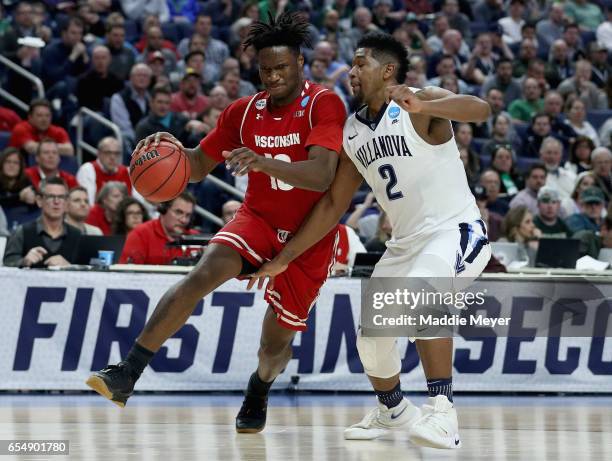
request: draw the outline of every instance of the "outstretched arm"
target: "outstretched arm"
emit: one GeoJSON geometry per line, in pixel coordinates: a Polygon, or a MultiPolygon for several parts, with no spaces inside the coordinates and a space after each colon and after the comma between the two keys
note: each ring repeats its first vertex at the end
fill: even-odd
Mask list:
{"type": "Polygon", "coordinates": [[[463,122],[481,122],[486,120],[490,114],[490,106],[483,100],[477,97],[469,95],[459,95],[438,87],[428,87],[416,93],[412,92],[408,86],[404,85],[395,85],[387,88],[389,99],[393,100],[408,112],[441,119],[463,122]]]}
{"type": "Polygon", "coordinates": [[[248,285],[249,289],[258,281],[258,288],[262,288],[266,277],[270,278],[269,288],[273,288],[274,278],[277,274],[282,272],[287,268],[288,264],[324,237],[338,222],[349,206],[353,196],[359,187],[363,179],[348,156],[342,151],[340,157],[338,168],[334,179],[329,190],[320,200],[312,210],[298,231],[273,260],[265,264],[255,273],[251,277],[248,285]]]}

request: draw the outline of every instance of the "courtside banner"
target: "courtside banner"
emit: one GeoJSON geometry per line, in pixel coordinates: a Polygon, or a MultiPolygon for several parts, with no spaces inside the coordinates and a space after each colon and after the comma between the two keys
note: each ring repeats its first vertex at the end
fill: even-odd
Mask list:
{"type": "MultiPolygon", "coordinates": [[[[84,382],[90,372],[119,361],[127,352],[163,293],[182,276],[155,273],[59,272],[0,268],[0,390],[45,389],[86,390],[84,382]]],[[[538,336],[529,316],[554,299],[555,284],[547,288],[546,279],[540,279],[537,290],[526,290],[528,282],[518,277],[501,280],[481,279],[477,282],[488,292],[487,305],[500,305],[500,316],[509,317],[513,334],[509,337],[496,336],[489,331],[471,331],[472,338],[455,337],[454,388],[460,391],[509,391],[612,392],[612,339],[598,334],[612,324],[612,312],[607,294],[612,292],[610,284],[589,281],[605,296],[572,303],[570,307],[581,315],[574,315],[584,328],[592,328],[595,337],[538,336]],[[510,285],[516,299],[495,300],[496,284],[510,285]],[[522,293],[530,293],[528,303],[522,293]]],[[[185,326],[164,345],[138,383],[137,389],[159,391],[242,390],[256,366],[261,322],[266,307],[262,292],[246,290],[246,282],[230,281],[200,302],[185,326]]],[[[306,333],[298,333],[293,346],[293,358],[284,373],[275,381],[275,388],[288,388],[292,377],[299,376],[298,388],[312,390],[371,390],[354,346],[360,313],[362,293],[360,279],[331,279],[324,285],[306,333]]],[[[404,337],[397,340],[402,356],[402,383],[405,390],[424,390],[424,379],[414,344],[404,337]]]]}

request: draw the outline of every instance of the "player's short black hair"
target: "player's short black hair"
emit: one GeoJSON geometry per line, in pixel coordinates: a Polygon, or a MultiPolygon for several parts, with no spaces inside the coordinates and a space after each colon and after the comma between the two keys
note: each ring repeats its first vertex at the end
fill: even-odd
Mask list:
{"type": "Polygon", "coordinates": [[[409,61],[408,53],[404,45],[392,36],[388,34],[380,32],[371,32],[362,37],[357,44],[357,48],[367,48],[372,50],[372,55],[379,61],[390,58],[397,63],[396,79],[399,84],[404,83],[406,74],[408,70],[409,61]]]}
{"type": "Polygon", "coordinates": [[[309,23],[299,13],[291,12],[284,12],[276,19],[269,13],[268,22],[258,21],[251,24],[248,34],[242,45],[245,49],[252,45],[256,51],[275,46],[286,46],[299,55],[301,46],[311,47],[311,43],[308,29],[309,23]]]}

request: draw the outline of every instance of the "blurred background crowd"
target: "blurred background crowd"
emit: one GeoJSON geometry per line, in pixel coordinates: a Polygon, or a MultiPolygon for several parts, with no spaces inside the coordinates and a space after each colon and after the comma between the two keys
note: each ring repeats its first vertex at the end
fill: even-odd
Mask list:
{"type": "MultiPolygon", "coordinates": [[[[145,0],[20,1],[2,0],[0,7],[0,59],[8,60],[40,79],[44,88],[44,99],[31,80],[0,61],[0,86],[25,105],[0,97],[0,235],[12,235],[10,265],[32,265],[45,258],[30,254],[26,237],[66,239],[66,221],[82,233],[127,234],[150,219],[161,224],[167,235],[188,232],[190,228],[213,233],[218,227],[193,212],[196,204],[227,222],[241,203],[209,181],[190,185],[189,193],[161,213],[131,188],[126,166],[137,140],[157,131],[169,131],[187,146],[194,146],[214,127],[221,112],[233,101],[261,90],[255,50],[240,46],[251,22],[292,10],[309,18],[312,48],[305,50],[305,77],[338,93],[350,114],[356,107],[347,83],[354,47],[363,34],[376,29],[391,33],[411,51],[406,84],[418,88],[433,84],[457,93],[479,95],[492,106],[491,118],[480,124],[456,124],[455,135],[469,182],[488,227],[491,241],[517,242],[531,261],[540,237],[580,238],[580,252],[596,257],[602,248],[612,248],[612,216],[608,212],[612,191],[612,73],[612,2],[608,0],[312,0],[308,1],[278,0],[145,0]],[[114,123],[121,132],[121,143],[109,128],[81,112],[83,106],[114,123]],[[79,129],[85,142],[97,148],[79,155],[79,129]],[[180,209],[180,218],[167,210],[180,209]]],[[[370,251],[382,250],[390,234],[389,223],[364,184],[344,220],[370,251]]],[[[221,164],[212,174],[244,192],[247,178],[234,179],[221,164]]]]}

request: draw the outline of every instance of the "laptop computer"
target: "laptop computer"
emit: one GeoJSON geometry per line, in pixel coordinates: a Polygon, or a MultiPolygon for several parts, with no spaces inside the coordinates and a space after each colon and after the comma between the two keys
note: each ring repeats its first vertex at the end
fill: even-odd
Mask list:
{"type": "Polygon", "coordinates": [[[79,241],[78,247],[77,258],[74,264],[89,265],[92,258],[98,258],[98,251],[114,251],[113,264],[117,263],[120,257],[125,241],[125,236],[121,235],[105,236],[82,235],[79,241]]]}
{"type": "Polygon", "coordinates": [[[537,255],[536,253],[535,267],[556,268],[569,268],[574,269],[579,256],[580,244],[580,239],[543,238],[539,240],[537,255]]]}
{"type": "Polygon", "coordinates": [[[373,271],[374,267],[378,262],[382,256],[383,253],[379,252],[370,252],[366,253],[356,253],[353,268],[351,272],[351,277],[370,277],[373,271]]]}
{"type": "Polygon", "coordinates": [[[519,250],[518,243],[512,242],[491,242],[491,249],[493,256],[498,259],[500,263],[506,266],[510,265],[513,262],[518,260],[518,252],[519,250]]]}

